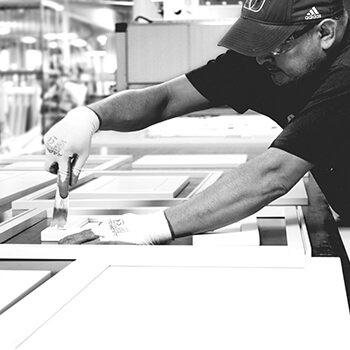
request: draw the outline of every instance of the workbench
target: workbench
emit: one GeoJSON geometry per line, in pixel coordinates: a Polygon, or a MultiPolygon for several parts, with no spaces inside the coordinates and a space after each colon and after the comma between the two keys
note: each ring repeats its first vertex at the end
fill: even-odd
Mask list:
{"type": "MultiPolygon", "coordinates": [[[[13,215],[14,222],[24,216],[25,226],[18,225],[19,233],[0,245],[0,270],[40,270],[51,271],[52,277],[0,316],[0,328],[6,336],[0,338],[0,346],[21,349],[46,349],[49,343],[51,349],[89,348],[95,344],[105,349],[121,346],[124,350],[142,347],[155,349],[234,348],[254,350],[258,348],[279,349],[313,348],[322,349],[334,348],[347,350],[349,346],[350,263],[332,214],[324,197],[311,175],[303,179],[308,197],[308,203],[297,207],[303,220],[299,224],[304,234],[302,249],[289,251],[284,237],[261,233],[259,247],[225,246],[221,247],[193,246],[190,238],[177,245],[154,247],[118,246],[66,246],[42,244],[40,234],[50,223],[50,216],[41,208],[30,207],[36,199],[36,206],[47,205],[41,197],[15,199],[16,211],[4,216],[4,220],[13,215]],[[92,325],[94,332],[85,332],[92,325]],[[58,332],[67,336],[57,338],[58,332]]],[[[269,127],[267,134],[219,137],[191,137],[177,136],[167,137],[155,136],[159,130],[152,133],[142,132],[133,139],[117,138],[111,133],[100,135],[92,147],[93,156],[132,155],[134,160],[148,154],[248,154],[248,160],[260,153],[270,144],[275,128],[269,127]]],[[[160,209],[177,202],[178,198],[159,201],[151,207],[145,199],[146,208],[138,207],[136,211],[160,209]]],[[[72,214],[92,213],[94,208],[81,208],[74,204],[72,214]]],[[[109,208],[101,206],[100,213],[111,213],[117,209],[112,204],[109,208]]],[[[212,169],[202,170],[201,174],[219,175],[212,169]]],[[[194,190],[203,181],[197,179],[190,189],[194,190]]],[[[187,191],[181,200],[185,200],[192,191],[187,191]]],[[[130,200],[125,209],[134,205],[130,200]]]]}

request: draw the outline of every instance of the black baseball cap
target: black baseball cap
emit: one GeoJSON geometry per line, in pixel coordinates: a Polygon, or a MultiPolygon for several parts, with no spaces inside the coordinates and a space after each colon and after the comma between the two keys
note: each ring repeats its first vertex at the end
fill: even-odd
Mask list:
{"type": "Polygon", "coordinates": [[[241,16],[233,25],[217,45],[222,46],[247,56],[255,57],[267,54],[276,48],[295,32],[314,22],[314,24],[325,18],[329,18],[338,16],[342,14],[344,10],[343,0],[245,0],[242,6],[241,16]]]}

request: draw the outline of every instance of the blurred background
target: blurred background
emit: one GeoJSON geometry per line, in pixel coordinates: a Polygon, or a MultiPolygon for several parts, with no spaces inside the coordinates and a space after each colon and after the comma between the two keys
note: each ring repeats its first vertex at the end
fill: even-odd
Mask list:
{"type": "Polygon", "coordinates": [[[224,49],[217,47],[217,41],[239,16],[241,2],[236,0],[219,1],[189,0],[137,0],[133,1],[99,0],[0,0],[0,154],[7,153],[17,147],[28,147],[33,140],[38,143],[47,129],[60,119],[72,108],[101,99],[116,91],[158,83],[186,72],[219,54],[224,49]]]}

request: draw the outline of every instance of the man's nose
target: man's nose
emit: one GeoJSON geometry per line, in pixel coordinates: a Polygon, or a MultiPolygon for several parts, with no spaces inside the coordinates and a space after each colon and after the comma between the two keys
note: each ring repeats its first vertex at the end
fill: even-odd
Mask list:
{"type": "Polygon", "coordinates": [[[267,55],[258,56],[257,55],[256,60],[259,65],[263,65],[264,63],[271,62],[273,59],[273,55],[271,54],[265,54],[267,55]]]}

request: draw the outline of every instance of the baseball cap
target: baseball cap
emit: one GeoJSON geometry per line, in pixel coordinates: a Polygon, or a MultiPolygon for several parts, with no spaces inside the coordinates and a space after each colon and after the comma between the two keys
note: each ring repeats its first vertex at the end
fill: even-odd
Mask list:
{"type": "Polygon", "coordinates": [[[276,48],[295,32],[312,23],[318,23],[321,19],[334,17],[343,13],[344,7],[342,0],[245,0],[243,3],[240,18],[233,25],[217,45],[222,46],[247,56],[255,57],[267,54],[276,48]]]}

